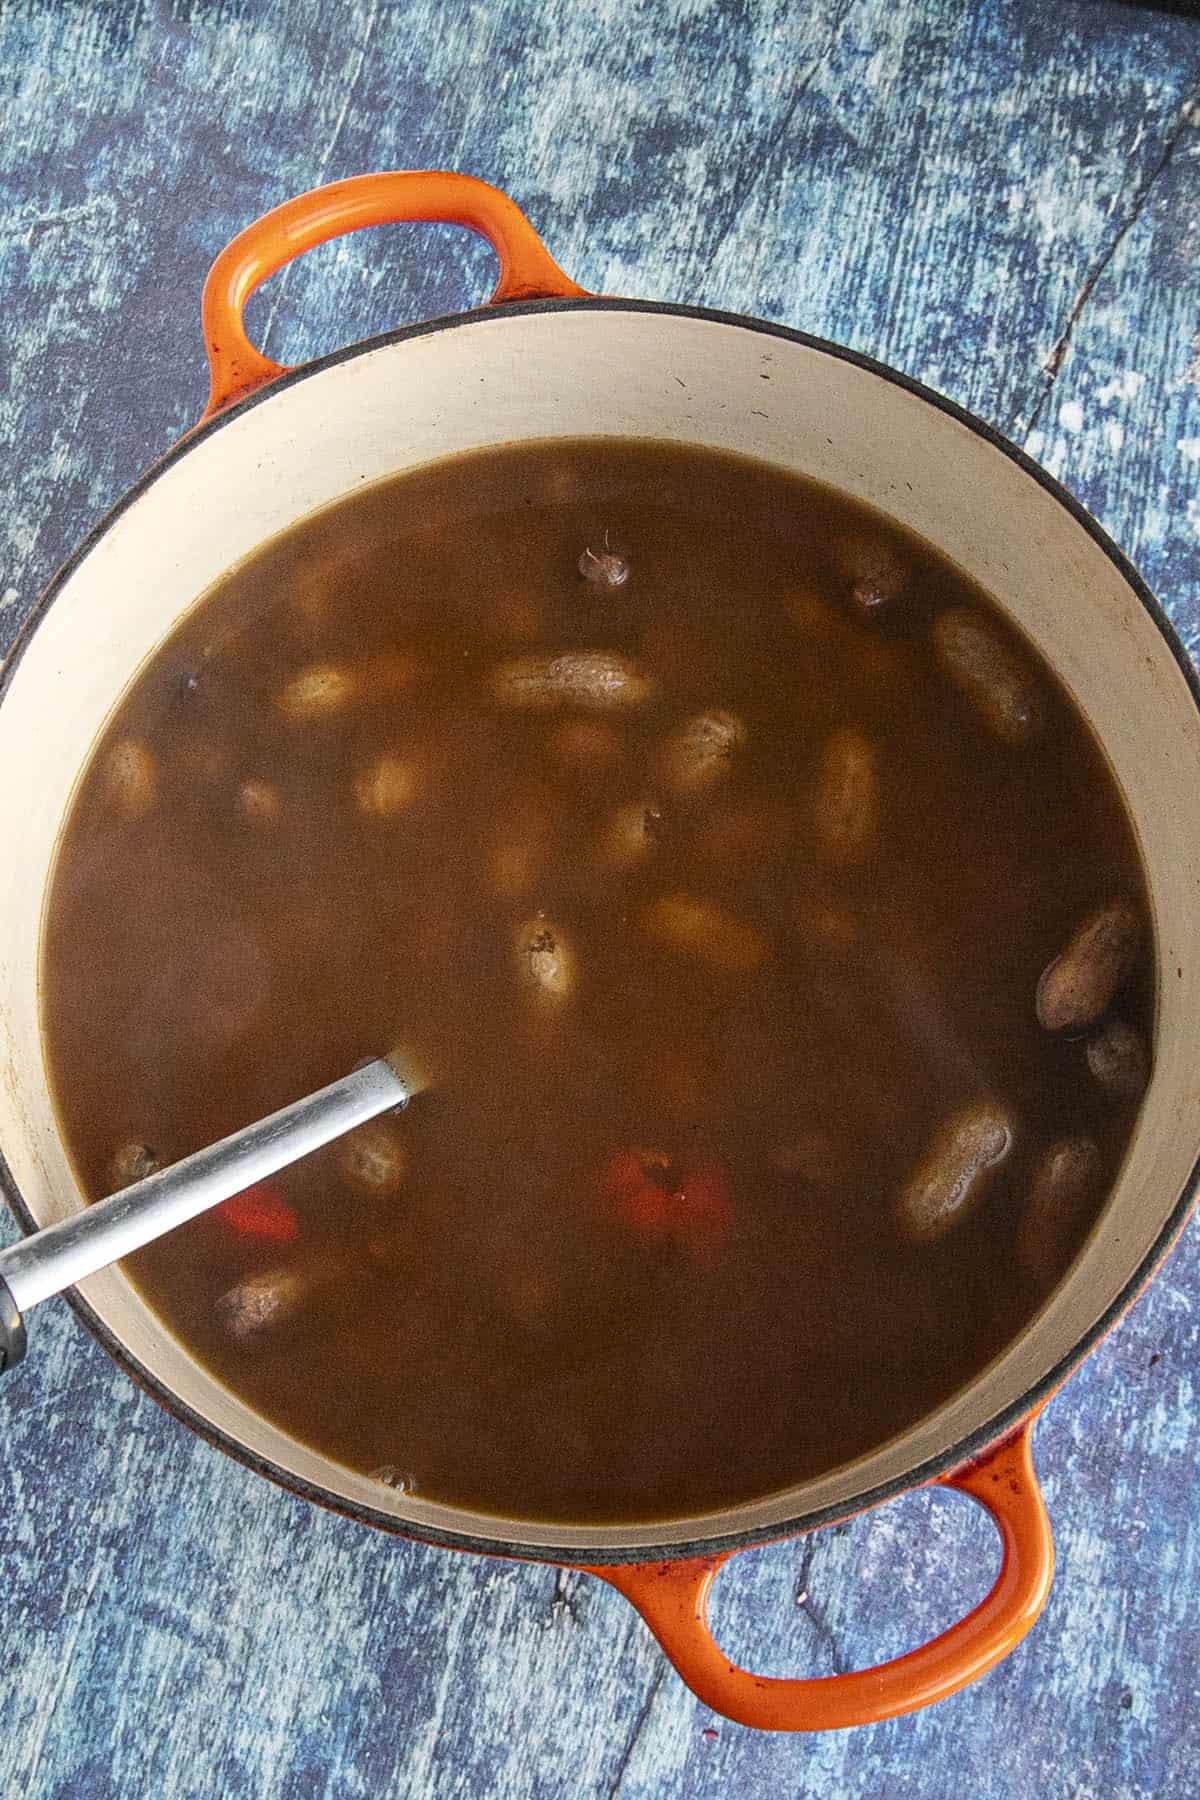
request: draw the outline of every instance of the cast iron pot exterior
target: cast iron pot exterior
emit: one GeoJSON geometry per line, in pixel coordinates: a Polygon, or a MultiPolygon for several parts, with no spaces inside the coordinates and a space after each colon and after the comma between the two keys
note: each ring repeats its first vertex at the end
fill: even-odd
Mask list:
{"type": "Polygon", "coordinates": [[[468,176],[396,172],[344,181],[299,197],[244,231],[217,260],[205,289],[203,321],[214,387],[205,419],[130,491],[68,561],[39,601],[0,674],[0,835],[9,853],[0,881],[0,1181],[26,1231],[64,1216],[82,1204],[54,1119],[41,1059],[37,983],[41,911],[59,833],[92,741],[138,669],[213,581],[267,538],[367,482],[484,444],[585,435],[652,437],[734,450],[826,481],[898,518],[937,545],[994,595],[1048,657],[1098,731],[1134,815],[1150,877],[1160,964],[1156,1071],[1111,1204],[1064,1281],[1029,1328],[969,1386],[896,1440],[843,1469],[756,1502],[652,1527],[579,1527],[499,1520],[389,1492],[293,1442],[208,1376],[155,1318],[118,1268],[92,1279],[70,1297],[80,1316],[121,1366],[192,1430],[292,1491],[369,1524],[451,1548],[570,1564],[602,1575],[636,1604],[686,1681],[711,1707],[747,1724],[796,1730],[869,1722],[940,1699],[995,1664],[1030,1628],[1048,1591],[1053,1549],[1029,1451],[1032,1423],[1044,1401],[1130,1304],[1180,1231],[1197,1192],[1200,1102],[1188,1041],[1200,1001],[1200,683],[1165,614],[1117,548],[1066,491],[981,421],[898,373],[830,343],[752,319],[686,307],[589,297],[559,270],[511,200],[468,176]],[[813,1680],[760,1679],[727,1662],[707,1631],[704,1608],[714,1572],[735,1549],[819,1527],[930,1480],[961,1488],[989,1508],[1002,1537],[1003,1567],[987,1599],[934,1642],[872,1670],[813,1680]],[[500,282],[488,308],[386,334],[287,372],[252,349],[240,321],[248,294],[293,255],[343,231],[401,218],[453,220],[483,232],[499,253],[500,282]]]}

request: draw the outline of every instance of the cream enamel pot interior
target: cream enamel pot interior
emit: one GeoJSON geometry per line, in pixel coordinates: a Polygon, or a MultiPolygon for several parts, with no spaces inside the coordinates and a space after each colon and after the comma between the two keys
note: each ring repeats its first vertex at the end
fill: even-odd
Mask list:
{"type": "MultiPolygon", "coordinates": [[[[763,1698],[722,1685],[702,1622],[711,1571],[731,1548],[809,1528],[970,1464],[994,1472],[997,1443],[1032,1477],[1022,1426],[1134,1295],[1183,1222],[1196,1176],[1200,1115],[1194,1048],[1200,1004],[1200,722],[1195,677],[1165,618],[1120,554],[1066,493],[985,426],[905,378],[835,346],[756,321],[672,306],[585,297],[559,272],[509,201],[465,177],[370,176],[304,197],[242,235],[215,268],[205,304],[215,408],[118,506],[56,577],[8,661],[0,703],[0,1062],[0,1140],[10,1195],[26,1227],[59,1219],[82,1204],[52,1112],[39,1042],[39,918],[58,836],[89,747],[130,680],[198,597],[234,563],[298,519],[375,479],[480,445],[592,434],[672,439],[745,453],[829,483],[891,515],[936,544],[997,599],[1049,658],[1099,733],[1133,813],[1149,873],[1161,964],[1156,1069],[1135,1139],[1110,1206],[1062,1285],[1023,1336],[967,1388],[914,1428],[855,1464],[754,1504],[647,1528],[575,1528],[503,1521],[392,1493],[289,1440],[210,1377],[167,1332],[117,1268],[88,1280],[78,1310],[120,1361],[185,1421],[260,1471],[359,1518],[447,1545],[597,1567],[641,1605],[682,1673],[713,1706],[754,1723],[792,1727],[856,1722],[933,1700],[986,1668],[1028,1628],[1044,1594],[1050,1564],[1026,1580],[1022,1618],[950,1676],[931,1667],[910,1692],[830,1691],[838,1682],[756,1682],[763,1698]],[[486,232],[501,252],[501,304],[386,335],[287,373],[257,356],[241,334],[240,305],[265,274],[309,243],[382,217],[456,218],[486,232]],[[637,1584],[648,1569],[661,1570],[658,1605],[637,1584]]],[[[982,1497],[982,1475],[956,1481],[982,1497]]]]}

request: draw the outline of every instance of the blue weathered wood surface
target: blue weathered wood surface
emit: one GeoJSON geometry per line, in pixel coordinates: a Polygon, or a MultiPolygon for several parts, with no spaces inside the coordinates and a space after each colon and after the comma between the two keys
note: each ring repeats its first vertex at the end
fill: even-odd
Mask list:
{"type": "MultiPolygon", "coordinates": [[[[1200,25],[1071,0],[462,0],[170,0],[0,0],[0,641],[6,641],[62,554],[200,410],[204,389],[195,304],[207,261],[248,218],[312,183],[379,166],[460,166],[500,183],[526,207],[565,267],[589,287],[751,310],[871,350],[1005,427],[1082,497],[1162,593],[1190,646],[1200,647],[1200,25]]],[[[889,1798],[1200,1795],[1200,1234],[1193,1228],[1149,1294],[1049,1408],[1037,1443],[1061,1559],[1049,1609],[1026,1646],[975,1688],[917,1718],[819,1740],[758,1736],[713,1718],[682,1688],[625,1604],[594,1582],[392,1542],[304,1506],[198,1444],[124,1381],[58,1302],[38,1316],[31,1360],[0,1392],[3,1591],[9,1646],[0,1697],[0,1795],[90,1800],[225,1796],[885,1796],[889,1798]]],[[[930,1633],[979,1596],[994,1560],[989,1527],[965,1500],[924,1494],[806,1542],[743,1556],[720,1580],[714,1613],[729,1650],[772,1674],[866,1664],[930,1633]]],[[[328,246],[269,285],[251,313],[266,348],[292,360],[485,292],[488,256],[459,233],[400,227],[328,246]]]]}

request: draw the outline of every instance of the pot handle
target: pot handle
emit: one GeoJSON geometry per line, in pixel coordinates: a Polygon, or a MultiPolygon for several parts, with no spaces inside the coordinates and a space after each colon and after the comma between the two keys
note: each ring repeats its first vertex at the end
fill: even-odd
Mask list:
{"type": "Polygon", "coordinates": [[[206,280],[201,301],[201,320],[210,371],[210,393],[204,419],[287,372],[285,367],[256,350],[246,335],[242,314],[248,298],[269,276],[302,253],[331,238],[369,226],[404,221],[455,223],[471,228],[491,242],[499,260],[499,277],[489,304],[520,300],[579,296],[587,294],[559,268],[521,210],[503,192],[472,176],[436,171],[392,171],[356,176],[325,185],[289,200],[245,227],[216,258],[206,280]]]}
{"type": "Polygon", "coordinates": [[[1053,1569],[1053,1545],[1047,1514],[1031,1461],[1031,1420],[1001,1445],[942,1482],[979,1500],[997,1525],[1003,1548],[1001,1569],[993,1589],[973,1611],[932,1641],[876,1667],[828,1677],[788,1679],[758,1677],[727,1660],[706,1624],[707,1600],[715,1572],[732,1552],[686,1561],[589,1568],[624,1595],[642,1616],[686,1684],[710,1708],[737,1723],[763,1729],[805,1731],[864,1725],[914,1711],[948,1696],[979,1677],[1015,1648],[1033,1625],[1046,1599],[1053,1569]]]}

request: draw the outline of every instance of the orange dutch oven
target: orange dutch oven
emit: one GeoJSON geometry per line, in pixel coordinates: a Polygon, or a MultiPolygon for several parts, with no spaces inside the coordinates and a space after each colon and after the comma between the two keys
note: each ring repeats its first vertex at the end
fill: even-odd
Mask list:
{"type": "Polygon", "coordinates": [[[473,1513],[387,1490],[290,1439],[221,1386],[171,1336],[117,1267],[89,1280],[72,1298],[81,1317],[120,1364],[181,1421],[264,1476],[364,1523],[447,1547],[580,1567],[613,1585],[638,1609],[686,1684],[712,1709],[748,1726],[801,1731],[874,1722],[925,1706],[973,1681],[1014,1648],[1036,1620],[1052,1578],[1052,1539],[1031,1456],[1032,1423],[1048,1397],[1131,1302],[1179,1233],[1196,1192],[1200,1118],[1193,1045],[1200,990],[1200,688],[1166,616],[1120,552],[1071,496],[989,426],[895,371],[827,341],[753,319],[675,305],[590,296],[563,273],[513,202],[479,180],[446,173],[390,172],[337,182],[288,202],[243,231],[214,262],[201,304],[212,391],[202,422],[139,481],[65,565],[35,608],[0,677],[0,838],[8,851],[0,872],[0,1139],[6,1193],[26,1230],[56,1221],[82,1205],[57,1128],[39,1049],[38,913],[74,784],[104,720],[138,668],[212,582],[258,544],[363,483],[490,443],[598,434],[674,440],[743,453],[828,483],[902,521],[976,579],[1035,641],[1099,733],[1134,818],[1148,872],[1160,964],[1155,1071],[1133,1142],[1107,1209],[1063,1281],[1028,1328],[970,1384],[913,1427],[855,1462],[792,1488],[713,1513],[642,1526],[568,1527],[473,1513]],[[709,1633],[705,1609],[715,1571],[740,1548],[810,1531],[931,1481],[962,1491],[987,1509],[1001,1537],[1000,1573],[984,1601],[935,1640],[870,1669],[818,1679],[763,1679],[730,1662],[709,1633]],[[338,234],[397,220],[449,221],[481,232],[497,252],[500,279],[486,307],[381,335],[291,370],[250,344],[241,317],[250,294],[293,257],[338,234]]]}

